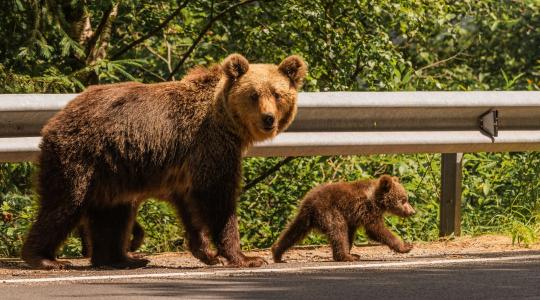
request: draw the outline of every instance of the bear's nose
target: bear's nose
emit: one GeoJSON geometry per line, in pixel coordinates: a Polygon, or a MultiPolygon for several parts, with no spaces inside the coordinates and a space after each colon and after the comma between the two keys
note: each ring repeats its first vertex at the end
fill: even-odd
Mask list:
{"type": "Polygon", "coordinates": [[[273,114],[263,114],[262,120],[264,128],[267,129],[268,129],[272,128],[274,124],[275,118],[273,114]]]}

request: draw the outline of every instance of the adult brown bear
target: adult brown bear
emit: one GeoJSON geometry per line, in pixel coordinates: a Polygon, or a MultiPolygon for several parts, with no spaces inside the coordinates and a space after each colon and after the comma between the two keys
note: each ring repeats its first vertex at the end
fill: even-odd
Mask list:
{"type": "Polygon", "coordinates": [[[81,218],[87,218],[93,247],[91,261],[94,266],[106,266],[120,268],[144,267],[149,261],[130,257],[127,253],[134,217],[133,206],[150,197],[160,198],[170,201],[178,211],[185,228],[189,247],[195,257],[209,264],[218,263],[217,255],[223,256],[231,265],[257,267],[265,261],[258,257],[247,257],[241,252],[236,212],[236,202],[241,176],[241,154],[254,142],[271,138],[288,127],[296,113],[297,92],[307,71],[305,63],[297,56],[287,57],[279,66],[268,64],[250,64],[242,55],[232,54],[219,65],[191,70],[181,81],[155,84],[125,83],[90,87],[50,120],[42,130],[42,135],[38,191],[41,197],[39,213],[28,235],[22,250],[22,258],[34,268],[62,268],[66,263],[56,261],[56,252],[66,237],[80,222],[81,218]],[[217,253],[210,251],[210,238],[217,248],[217,253]]]}

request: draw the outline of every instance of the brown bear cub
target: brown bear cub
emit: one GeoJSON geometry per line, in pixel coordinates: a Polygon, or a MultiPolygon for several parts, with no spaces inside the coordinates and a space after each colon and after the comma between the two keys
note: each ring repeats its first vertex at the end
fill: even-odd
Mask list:
{"type": "Polygon", "coordinates": [[[242,154],[255,142],[270,139],[287,128],[295,117],[297,109],[297,95],[307,71],[305,62],[297,56],[289,56],[278,65],[268,64],[251,64],[242,55],[234,54],[227,57],[221,64],[208,68],[195,68],[179,81],[150,84],[132,82],[89,87],[49,121],[42,130],[41,152],[39,160],[38,189],[40,204],[37,218],[32,226],[22,249],[22,257],[31,267],[48,269],[63,268],[67,263],[56,260],[56,252],[69,233],[81,224],[81,220],[87,221],[91,245],[91,262],[93,266],[104,266],[116,268],[135,268],[145,266],[149,261],[128,255],[137,207],[146,199],[155,198],[166,200],[174,206],[184,226],[189,249],[195,257],[208,264],[219,263],[218,255],[224,257],[231,266],[257,267],[266,262],[261,257],[246,257],[241,250],[236,211],[241,175],[242,154]],[[210,250],[213,242],[217,251],[210,250]]]}
{"type": "Polygon", "coordinates": [[[297,215],[282,234],[272,248],[274,262],[282,262],[282,254],[306,236],[312,229],[317,230],[326,235],[331,244],[334,261],[355,261],[359,258],[350,254],[356,232],[359,227],[364,227],[369,238],[387,245],[393,250],[400,253],[407,253],[412,249],[412,245],[403,242],[385,227],[383,215],[388,212],[404,218],[413,215],[415,211],[408,201],[407,193],[396,177],[384,175],[378,179],[349,182],[331,183],[319,185],[308,192],[302,201],[297,215]]]}

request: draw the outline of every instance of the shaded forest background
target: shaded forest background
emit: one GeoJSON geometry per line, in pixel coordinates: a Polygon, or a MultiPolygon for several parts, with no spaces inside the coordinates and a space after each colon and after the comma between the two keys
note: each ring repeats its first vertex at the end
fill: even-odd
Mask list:
{"type": "MultiPolygon", "coordinates": [[[[0,93],[66,93],[79,92],[89,85],[124,81],[157,82],[180,79],[192,66],[216,63],[232,52],[243,53],[250,61],[277,63],[290,54],[298,54],[305,58],[310,68],[304,91],[480,90],[540,90],[540,0],[376,1],[312,0],[270,1],[243,0],[239,1],[199,0],[167,1],[3,0],[0,5],[0,93]]],[[[269,247],[294,212],[299,198],[309,189],[320,182],[369,178],[386,173],[400,176],[410,192],[410,199],[420,213],[408,221],[388,216],[387,223],[408,240],[432,240],[437,238],[440,158],[437,154],[397,155],[310,157],[296,158],[241,196],[239,209],[242,244],[245,248],[269,247]]],[[[510,234],[518,242],[527,244],[535,241],[540,231],[540,154],[532,153],[482,153],[465,155],[462,224],[465,235],[493,232],[510,234]]],[[[16,256],[36,209],[38,197],[33,193],[31,181],[35,166],[29,163],[0,165],[0,256],[16,256]]],[[[148,233],[143,251],[156,252],[182,249],[184,245],[182,230],[168,204],[149,200],[141,209],[138,217],[148,233]]],[[[247,183],[283,158],[251,158],[244,161],[244,178],[247,183]]],[[[72,236],[63,249],[64,255],[79,255],[80,243],[72,236]]],[[[313,233],[304,243],[323,243],[325,238],[313,233]]],[[[356,243],[366,242],[365,236],[360,234],[356,243]]]]}

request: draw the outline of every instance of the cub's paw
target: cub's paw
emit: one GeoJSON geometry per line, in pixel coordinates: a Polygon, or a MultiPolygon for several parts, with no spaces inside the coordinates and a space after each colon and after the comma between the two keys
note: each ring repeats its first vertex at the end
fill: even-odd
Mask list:
{"type": "Polygon", "coordinates": [[[274,263],[285,263],[285,262],[282,258],[282,253],[279,253],[278,250],[277,246],[273,245],[271,249],[272,255],[272,256],[274,263]]]}
{"type": "Polygon", "coordinates": [[[276,263],[285,263],[287,262],[280,257],[273,257],[273,262],[276,263]]]}
{"type": "Polygon", "coordinates": [[[336,261],[347,262],[351,262],[358,261],[360,260],[360,256],[355,254],[348,254],[341,257],[333,259],[336,261]]]}
{"type": "Polygon", "coordinates": [[[268,262],[264,259],[260,257],[243,257],[243,259],[239,260],[240,261],[230,263],[228,267],[246,267],[250,268],[255,267],[259,267],[263,265],[264,264],[268,264],[268,262]]]}
{"type": "Polygon", "coordinates": [[[396,249],[396,252],[401,253],[406,253],[410,252],[413,248],[413,245],[410,243],[403,243],[403,244],[399,246],[400,247],[396,249]]]}
{"type": "Polygon", "coordinates": [[[360,261],[361,259],[360,255],[355,254],[351,254],[351,256],[353,256],[355,260],[356,261],[360,261]]]}

